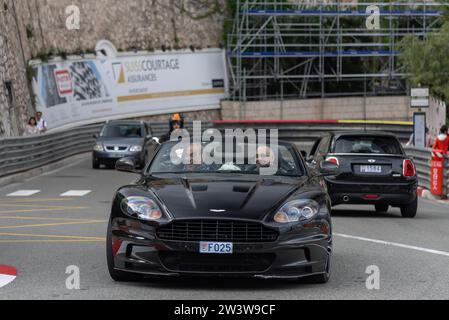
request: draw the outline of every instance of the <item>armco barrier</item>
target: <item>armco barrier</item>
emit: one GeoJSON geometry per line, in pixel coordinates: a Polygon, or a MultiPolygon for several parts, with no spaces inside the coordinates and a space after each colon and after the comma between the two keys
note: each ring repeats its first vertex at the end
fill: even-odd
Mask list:
{"type": "MultiPolygon", "coordinates": [[[[422,149],[407,147],[405,150],[410,157],[415,161],[416,169],[418,174],[419,182],[420,187],[429,190],[431,189],[431,167],[432,149],[422,149]]],[[[444,194],[449,195],[449,161],[445,161],[444,178],[444,194]]]]}
{"type": "Polygon", "coordinates": [[[244,129],[252,128],[257,129],[278,129],[279,133],[279,139],[297,144],[300,148],[307,149],[312,146],[314,141],[321,137],[324,133],[334,131],[379,131],[390,132],[397,136],[402,143],[408,142],[414,128],[408,124],[402,124],[391,122],[385,122],[339,121],[329,121],[219,121],[213,122],[215,127],[219,129],[235,129],[239,128],[244,129]]]}
{"type": "Polygon", "coordinates": [[[421,149],[409,147],[405,148],[405,150],[408,156],[410,156],[414,161],[416,169],[418,175],[419,183],[420,187],[430,190],[430,176],[431,160],[432,154],[430,149],[421,149]]]}
{"type": "Polygon", "coordinates": [[[101,125],[91,125],[64,131],[29,137],[0,139],[0,177],[22,172],[37,168],[72,156],[92,150],[95,140],[93,136],[99,132],[101,125]]]}
{"type": "MultiPolygon", "coordinates": [[[[33,137],[0,139],[0,177],[6,176],[40,167],[63,159],[78,154],[91,151],[95,140],[92,135],[99,133],[102,123],[33,137]]],[[[202,122],[202,129],[205,130],[214,127],[218,129],[278,129],[280,139],[298,144],[306,149],[325,132],[334,131],[359,131],[363,130],[376,131],[384,131],[394,133],[403,142],[407,142],[412,132],[412,126],[395,123],[361,122],[317,121],[254,121],[232,122],[216,121],[218,122],[202,122]]],[[[168,131],[168,121],[166,122],[150,122],[153,136],[159,137],[168,131]]],[[[431,164],[422,158],[420,172],[427,187],[430,183],[429,177],[426,179],[424,166],[431,164]]],[[[192,133],[192,122],[188,122],[185,127],[192,133]]],[[[424,156],[417,152],[417,157],[424,156]]]]}
{"type": "MultiPolygon", "coordinates": [[[[3,177],[41,167],[64,159],[75,155],[91,151],[94,145],[95,141],[94,135],[99,133],[103,124],[97,124],[70,129],[63,131],[58,131],[42,135],[27,137],[20,137],[0,139],[0,177],[3,177]]],[[[153,136],[159,137],[168,131],[168,122],[150,122],[153,136]]],[[[202,124],[203,130],[211,128],[213,124],[206,122],[202,124]]],[[[185,127],[192,133],[193,124],[189,122],[185,127]]]]}

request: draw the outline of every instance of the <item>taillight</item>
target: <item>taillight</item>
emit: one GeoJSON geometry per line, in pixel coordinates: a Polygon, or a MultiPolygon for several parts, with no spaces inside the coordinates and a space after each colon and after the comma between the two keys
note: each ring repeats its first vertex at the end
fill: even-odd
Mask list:
{"type": "Polygon", "coordinates": [[[335,157],[329,157],[325,160],[328,162],[334,163],[335,164],[339,166],[339,159],[335,157]]]}
{"type": "Polygon", "coordinates": [[[408,159],[403,161],[403,173],[404,177],[414,177],[416,174],[415,166],[412,160],[408,159]]]}

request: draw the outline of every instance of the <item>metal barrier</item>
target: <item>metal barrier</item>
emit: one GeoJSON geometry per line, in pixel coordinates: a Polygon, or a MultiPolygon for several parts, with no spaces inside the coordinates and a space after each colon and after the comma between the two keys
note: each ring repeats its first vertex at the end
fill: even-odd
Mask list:
{"type": "MultiPolygon", "coordinates": [[[[0,140],[0,177],[1,177],[37,168],[63,159],[78,154],[90,151],[95,141],[93,135],[98,133],[103,124],[92,125],[76,128],[61,132],[57,132],[33,137],[9,138],[0,140]]],[[[407,142],[413,130],[410,126],[387,124],[349,124],[318,122],[314,123],[300,122],[263,122],[246,123],[232,122],[202,122],[202,129],[206,130],[213,127],[220,129],[252,128],[257,129],[279,129],[279,139],[298,144],[302,146],[309,146],[325,132],[332,131],[358,131],[362,130],[391,132],[398,136],[401,142],[407,142]]],[[[407,148],[407,152],[415,159],[420,180],[423,187],[430,188],[430,151],[411,148],[407,148]]],[[[153,135],[159,137],[168,131],[168,122],[150,122],[153,135]]],[[[186,129],[192,133],[192,122],[187,122],[186,129]]]]}
{"type": "MultiPolygon", "coordinates": [[[[420,187],[429,190],[431,189],[431,167],[432,149],[421,149],[408,147],[405,148],[406,152],[415,162],[416,168],[418,174],[419,182],[420,187]]],[[[444,192],[447,196],[449,193],[449,162],[446,159],[444,173],[445,171],[444,184],[445,187],[444,192]]]]}
{"type": "MultiPolygon", "coordinates": [[[[41,167],[51,163],[56,162],[75,155],[91,151],[95,142],[94,135],[99,133],[104,123],[75,128],[64,131],[53,132],[48,134],[29,137],[21,137],[0,139],[0,177],[3,177],[41,167]]],[[[150,122],[152,132],[155,137],[159,137],[168,131],[168,122],[150,122]]],[[[210,129],[212,125],[209,121],[202,124],[203,130],[210,129]]],[[[190,122],[185,124],[188,131],[192,133],[193,124],[190,122]]]]}
{"type": "MultiPolygon", "coordinates": [[[[151,129],[152,133],[155,137],[159,137],[167,133],[169,128],[168,121],[164,121],[166,122],[149,122],[151,129]]],[[[203,122],[201,123],[202,129],[203,131],[211,128],[214,126],[213,123],[209,122],[203,122]]],[[[193,122],[186,122],[185,125],[185,129],[187,129],[192,135],[193,127],[193,122]]]]}
{"type": "Polygon", "coordinates": [[[41,167],[48,164],[62,160],[71,156],[90,151],[95,143],[94,134],[98,133],[102,125],[98,124],[71,129],[63,132],[58,132],[36,136],[15,138],[0,139],[0,177],[18,173],[41,167]]]}
{"type": "Polygon", "coordinates": [[[299,121],[284,121],[280,122],[258,121],[251,122],[247,121],[239,122],[233,122],[219,121],[214,123],[216,128],[221,129],[238,129],[236,128],[246,129],[250,128],[257,129],[278,129],[280,140],[291,142],[296,144],[306,152],[312,147],[313,143],[325,133],[335,131],[381,131],[393,133],[404,144],[408,142],[413,130],[412,126],[406,125],[371,123],[364,124],[360,123],[339,123],[334,121],[324,122],[319,121],[315,122],[299,121]]]}
{"type": "Polygon", "coordinates": [[[406,147],[405,150],[408,156],[409,156],[414,160],[419,180],[419,185],[425,189],[430,190],[430,184],[431,160],[432,154],[430,149],[421,149],[410,147],[406,147]]]}

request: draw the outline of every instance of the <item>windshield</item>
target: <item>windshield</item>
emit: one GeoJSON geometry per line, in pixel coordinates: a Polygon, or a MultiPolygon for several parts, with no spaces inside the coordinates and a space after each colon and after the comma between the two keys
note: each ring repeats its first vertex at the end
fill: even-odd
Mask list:
{"type": "Polygon", "coordinates": [[[163,144],[147,173],[156,174],[163,174],[209,173],[222,174],[230,173],[243,174],[262,175],[285,176],[303,176],[305,172],[301,163],[295,152],[290,147],[282,145],[260,145],[240,144],[233,146],[230,152],[221,143],[181,144],[174,142],[163,144]],[[268,175],[264,172],[270,172],[268,175]]]}
{"type": "Polygon", "coordinates": [[[339,154],[379,154],[398,155],[402,154],[402,150],[400,145],[397,140],[391,137],[362,136],[351,136],[347,137],[341,137],[336,141],[334,149],[334,153],[339,154]]]}
{"type": "Polygon", "coordinates": [[[143,136],[142,132],[143,132],[141,125],[126,125],[114,124],[112,125],[108,125],[104,127],[102,131],[100,136],[102,137],[115,138],[142,138],[143,136]]]}

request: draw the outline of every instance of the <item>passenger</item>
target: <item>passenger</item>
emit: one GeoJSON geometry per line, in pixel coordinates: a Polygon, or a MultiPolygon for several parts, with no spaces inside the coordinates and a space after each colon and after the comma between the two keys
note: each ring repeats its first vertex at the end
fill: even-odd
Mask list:
{"type": "Polygon", "coordinates": [[[24,136],[32,136],[39,135],[40,133],[40,131],[37,126],[37,121],[35,117],[31,117],[25,129],[24,136]]]}
{"type": "Polygon", "coordinates": [[[170,117],[169,126],[170,127],[169,132],[160,137],[159,141],[161,144],[165,142],[170,141],[172,133],[176,130],[180,130],[184,129],[184,121],[183,117],[179,114],[175,114],[170,117]]]}
{"type": "Polygon", "coordinates": [[[201,144],[190,144],[184,151],[184,156],[183,163],[184,163],[182,171],[185,172],[209,172],[214,170],[213,166],[203,163],[202,158],[202,148],[201,144]],[[201,163],[196,163],[197,158],[201,163]]]}
{"type": "Polygon", "coordinates": [[[257,154],[256,163],[257,164],[259,168],[269,168],[275,161],[276,160],[275,153],[270,147],[266,146],[259,146],[257,150],[257,154]]]}
{"type": "Polygon", "coordinates": [[[441,150],[445,152],[448,152],[449,150],[449,144],[448,125],[447,127],[446,125],[441,128],[440,133],[436,140],[435,144],[433,148],[435,150],[441,150]]]}

